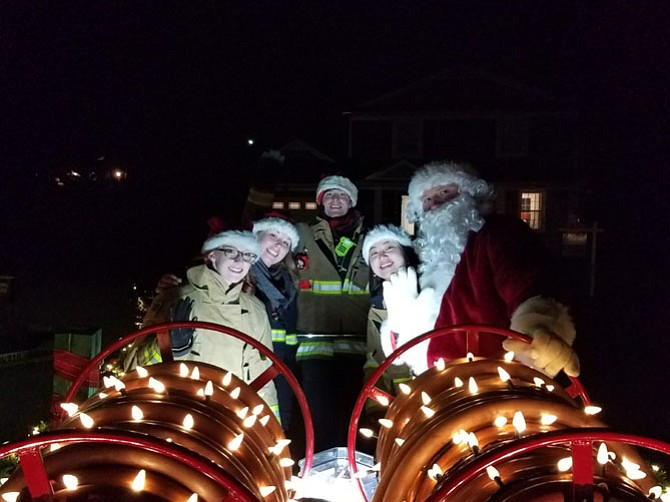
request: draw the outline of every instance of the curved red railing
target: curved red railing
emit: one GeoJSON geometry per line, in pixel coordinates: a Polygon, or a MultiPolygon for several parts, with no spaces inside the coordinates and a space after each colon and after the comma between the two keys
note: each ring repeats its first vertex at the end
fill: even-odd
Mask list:
{"type": "Polygon", "coordinates": [[[273,351],[257,340],[235,329],[213,323],[197,321],[164,323],[151,326],[122,337],[95,356],[82,371],[78,378],[74,380],[64,399],[64,402],[73,402],[77,391],[86,381],[88,373],[95,368],[98,368],[103,360],[135,340],[150,334],[156,334],[162,359],[165,363],[173,360],[170,343],[169,329],[186,328],[206,329],[234,337],[254,347],[271,360],[273,364],[249,384],[256,392],[278,375],[284,376],[292,389],[302,413],[305,430],[305,460],[301,476],[306,477],[313,465],[314,449],[314,436],[312,419],[306,398],[297,380],[289,368],[275,355],[273,351]]]}

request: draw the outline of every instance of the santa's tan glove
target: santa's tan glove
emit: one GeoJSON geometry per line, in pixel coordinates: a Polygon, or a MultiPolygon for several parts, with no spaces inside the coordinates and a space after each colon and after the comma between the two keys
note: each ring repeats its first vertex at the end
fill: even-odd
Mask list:
{"type": "Polygon", "coordinates": [[[503,342],[503,346],[506,350],[514,352],[519,359],[532,361],[532,366],[553,378],[559,371],[563,370],[568,376],[575,377],[579,376],[580,366],[578,356],[573,350],[564,340],[545,329],[537,328],[531,335],[533,339],[532,343],[528,344],[522,341],[509,338],[503,342]]]}

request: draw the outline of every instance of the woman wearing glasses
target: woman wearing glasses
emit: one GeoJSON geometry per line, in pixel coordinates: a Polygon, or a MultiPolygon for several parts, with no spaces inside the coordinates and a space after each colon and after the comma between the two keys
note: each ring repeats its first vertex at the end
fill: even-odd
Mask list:
{"type": "MultiPolygon", "coordinates": [[[[264,305],[248,290],[250,269],[261,253],[257,237],[249,231],[227,230],[211,235],[200,248],[205,263],[188,268],[186,284],[180,286],[164,289],[156,296],[144,320],[143,327],[163,322],[194,320],[214,323],[233,328],[257,339],[269,348],[273,348],[271,331],[264,305]]],[[[199,361],[215,365],[230,371],[247,382],[252,381],[271,364],[261,353],[238,339],[209,330],[175,329],[170,332],[174,359],[199,361]]],[[[133,355],[125,366],[130,370],[135,364],[144,365],[161,362],[155,338],[137,343],[137,349],[130,351],[133,355]]],[[[270,382],[258,392],[277,416],[278,413],[277,398],[274,383],[270,382]]]]}
{"type": "MultiPolygon", "coordinates": [[[[296,354],[298,341],[296,332],[297,316],[297,273],[293,253],[298,245],[299,237],[296,227],[282,215],[278,213],[270,213],[265,217],[254,222],[252,233],[258,237],[261,258],[252,264],[252,274],[256,288],[256,295],[264,304],[272,331],[272,341],[275,354],[296,374],[296,354]]],[[[281,420],[284,430],[289,430],[293,415],[293,393],[287,381],[281,376],[275,380],[279,402],[281,420]]]]}

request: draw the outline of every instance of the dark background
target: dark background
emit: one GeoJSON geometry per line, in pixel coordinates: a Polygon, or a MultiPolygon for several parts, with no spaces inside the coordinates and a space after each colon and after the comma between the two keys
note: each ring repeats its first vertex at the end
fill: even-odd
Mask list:
{"type": "Polygon", "coordinates": [[[620,429],[670,439],[668,368],[669,337],[667,168],[669,56],[667,2],[565,1],[328,2],[3,2],[0,6],[0,161],[0,274],[15,275],[21,321],[36,327],[101,326],[108,341],[132,330],[131,284],[150,287],[164,271],[183,269],[207,233],[206,218],[215,213],[238,217],[248,189],[250,167],[262,150],[299,138],[341,161],[346,153],[346,126],[342,111],[440,70],[461,65],[481,67],[575,99],[580,109],[580,136],[584,165],[597,179],[590,212],[605,231],[599,237],[596,299],[580,309],[577,348],[582,358],[584,382],[595,401],[605,408],[604,420],[620,429]],[[115,162],[129,170],[128,182],[116,187],[82,184],[55,189],[51,179],[69,168],[88,168],[115,162]],[[248,136],[256,139],[254,148],[246,144],[248,136]]]}

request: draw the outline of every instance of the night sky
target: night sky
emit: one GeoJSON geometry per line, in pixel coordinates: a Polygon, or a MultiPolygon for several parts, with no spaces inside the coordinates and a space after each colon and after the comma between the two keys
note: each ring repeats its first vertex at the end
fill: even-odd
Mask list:
{"type": "Polygon", "coordinates": [[[434,2],[56,2],[3,2],[0,8],[1,155],[0,274],[17,276],[21,318],[38,326],[102,326],[108,338],[126,333],[131,310],[128,300],[131,283],[150,285],[164,272],[185,267],[206,233],[205,219],[212,214],[236,214],[246,196],[248,167],[261,151],[300,138],[334,158],[344,159],[346,135],[343,111],[438,71],[459,66],[483,68],[575,100],[581,111],[580,135],[584,165],[598,175],[593,213],[604,229],[599,252],[598,301],[586,315],[595,333],[578,332],[584,380],[594,399],[611,409],[605,419],[615,425],[668,438],[670,323],[667,213],[668,167],[669,10],[667,2],[583,1],[468,1],[434,2]],[[54,191],[45,181],[67,167],[84,168],[98,163],[115,162],[129,169],[129,180],[122,190],[80,188],[54,191]],[[252,149],[245,145],[248,136],[258,141],[252,149]]]}

